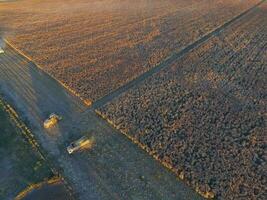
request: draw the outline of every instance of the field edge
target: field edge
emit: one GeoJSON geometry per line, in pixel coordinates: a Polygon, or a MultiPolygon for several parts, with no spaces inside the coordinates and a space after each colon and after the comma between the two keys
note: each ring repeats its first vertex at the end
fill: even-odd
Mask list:
{"type": "Polygon", "coordinates": [[[11,42],[7,39],[4,39],[4,42],[11,48],[17,52],[17,53],[25,58],[34,64],[34,66],[35,66],[44,73],[48,75],[50,77],[57,82],[70,93],[78,98],[82,101],[85,106],[90,107],[92,105],[93,101],[90,99],[84,99],[81,95],[76,92],[71,88],[61,81],[56,78],[52,75],[44,71],[45,70],[30,57],[27,55],[21,50],[16,47],[16,45],[11,42]]]}
{"type": "Polygon", "coordinates": [[[5,101],[5,100],[1,95],[0,98],[0,104],[3,108],[14,127],[20,130],[22,138],[24,138],[29,145],[30,145],[32,149],[40,158],[46,162],[48,166],[52,173],[52,177],[48,178],[45,178],[42,182],[30,185],[26,188],[17,194],[16,195],[15,200],[20,200],[24,198],[28,193],[35,189],[39,188],[45,184],[52,184],[61,181],[68,192],[70,196],[70,197],[74,199],[75,194],[72,187],[70,185],[65,179],[53,165],[51,161],[49,161],[47,157],[43,151],[41,146],[40,146],[35,138],[35,137],[31,131],[19,116],[19,115],[11,105],[5,101]]]}
{"type": "Polygon", "coordinates": [[[103,113],[100,110],[96,109],[95,108],[95,113],[101,118],[106,121],[109,125],[117,130],[121,133],[128,139],[144,151],[150,156],[158,162],[167,169],[173,173],[174,173],[177,178],[187,185],[197,193],[203,197],[207,199],[213,199],[215,198],[215,194],[211,191],[204,191],[200,190],[200,188],[197,184],[195,187],[188,182],[184,177],[184,172],[175,170],[170,164],[161,160],[158,155],[157,155],[152,151],[151,153],[148,148],[126,132],[122,130],[111,120],[103,113]]]}

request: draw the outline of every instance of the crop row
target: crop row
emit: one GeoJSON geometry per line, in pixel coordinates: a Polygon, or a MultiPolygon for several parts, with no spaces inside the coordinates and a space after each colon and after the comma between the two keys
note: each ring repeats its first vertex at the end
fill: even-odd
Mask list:
{"type": "Polygon", "coordinates": [[[264,167],[266,163],[265,149],[266,145],[266,126],[267,90],[266,86],[267,62],[267,2],[257,10],[253,12],[218,35],[192,51],[163,70],[104,106],[97,110],[123,132],[127,134],[163,162],[168,164],[177,175],[188,183],[204,196],[213,195],[219,199],[264,199],[267,193],[266,188],[266,173],[264,167]]]}
{"type": "Polygon", "coordinates": [[[75,1],[64,1],[64,6],[61,5],[61,0],[53,1],[46,0],[39,3],[32,1],[2,4],[0,10],[1,14],[0,19],[7,31],[7,39],[36,61],[43,69],[79,94],[85,99],[95,100],[107,94],[155,66],[174,51],[178,51],[189,44],[255,4],[260,0],[237,1],[233,0],[216,1],[212,0],[170,0],[166,1],[158,0],[151,3],[145,0],[137,1],[120,1],[116,0],[110,1],[87,1],[83,0],[75,1]]]}

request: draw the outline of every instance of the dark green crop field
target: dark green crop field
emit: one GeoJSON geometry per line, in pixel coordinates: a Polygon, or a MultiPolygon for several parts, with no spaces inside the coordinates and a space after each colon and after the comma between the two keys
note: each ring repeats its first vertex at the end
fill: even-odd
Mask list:
{"type": "Polygon", "coordinates": [[[25,189],[30,185],[41,181],[52,176],[52,172],[48,166],[31,147],[29,143],[25,140],[21,134],[19,129],[13,124],[5,110],[0,98],[0,199],[4,200],[9,199],[13,199],[20,191],[25,189]]]}

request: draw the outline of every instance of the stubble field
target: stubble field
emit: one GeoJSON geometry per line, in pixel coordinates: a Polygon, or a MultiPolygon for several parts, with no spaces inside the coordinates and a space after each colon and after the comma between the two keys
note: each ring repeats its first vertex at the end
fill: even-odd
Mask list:
{"type": "Polygon", "coordinates": [[[94,101],[116,89],[151,68],[176,51],[180,50],[197,39],[259,2],[259,0],[246,0],[242,1],[230,0],[159,0],[153,1],[149,0],[125,1],[116,0],[90,1],[80,0],[76,1],[70,0],[65,1],[59,0],[54,1],[50,0],[39,2],[31,0],[27,1],[23,0],[18,2],[1,3],[0,10],[1,32],[5,33],[5,37],[24,53],[29,56],[47,72],[54,77],[62,82],[77,93],[83,98],[94,101]]]}
{"type": "Polygon", "coordinates": [[[266,130],[267,84],[266,80],[267,68],[267,3],[265,3],[256,10],[229,27],[217,36],[213,37],[208,41],[192,51],[160,72],[151,77],[98,110],[102,116],[106,118],[115,126],[167,166],[171,168],[177,175],[205,196],[214,196],[219,199],[265,199],[267,192],[266,187],[266,156],[265,152],[266,144],[266,130]]]}

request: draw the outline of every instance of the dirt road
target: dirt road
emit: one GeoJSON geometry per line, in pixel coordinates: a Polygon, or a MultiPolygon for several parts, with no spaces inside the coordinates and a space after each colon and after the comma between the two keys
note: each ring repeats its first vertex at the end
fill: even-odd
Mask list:
{"type": "Polygon", "coordinates": [[[33,64],[6,45],[5,54],[0,54],[0,89],[4,94],[5,98],[10,102],[25,119],[35,134],[36,138],[56,167],[69,182],[80,199],[201,199],[201,197],[183,183],[175,178],[175,176],[125,137],[101,119],[92,111],[82,112],[87,109],[78,98],[73,96],[69,93],[56,81],[51,78],[40,70],[33,64]],[[95,144],[92,149],[75,154],[71,156],[67,154],[66,147],[70,142],[80,137],[82,135],[87,135],[95,139],[95,144]],[[63,116],[63,119],[58,126],[48,131],[43,129],[42,124],[47,117],[51,112],[55,112],[63,116]]]}

